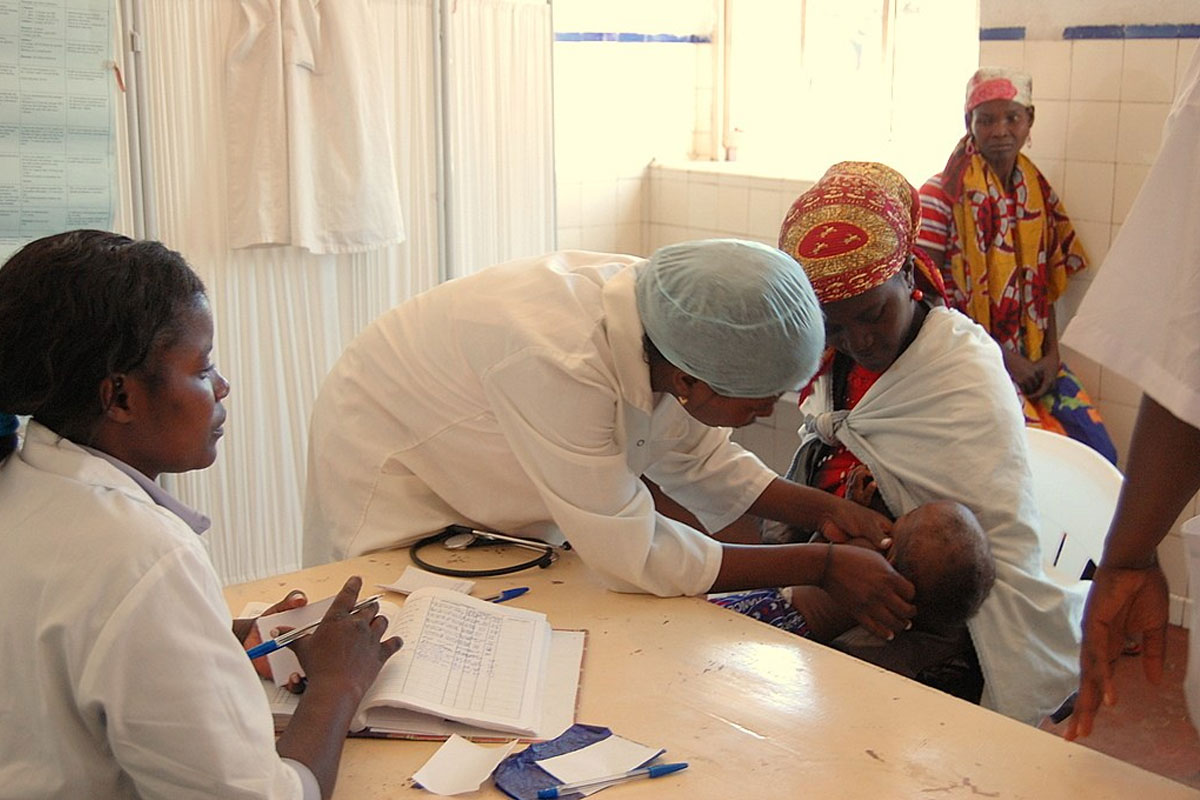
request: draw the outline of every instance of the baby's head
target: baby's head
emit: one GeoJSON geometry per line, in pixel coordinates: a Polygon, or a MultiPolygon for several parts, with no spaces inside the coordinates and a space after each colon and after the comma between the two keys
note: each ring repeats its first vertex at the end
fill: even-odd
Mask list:
{"type": "Polygon", "coordinates": [[[935,501],[916,508],[896,520],[892,530],[893,544],[888,556],[894,568],[912,582],[916,590],[914,603],[918,610],[913,626],[919,629],[939,629],[964,623],[978,610],[990,591],[995,579],[995,564],[986,535],[972,512],[961,504],[951,501],[935,501]]]}

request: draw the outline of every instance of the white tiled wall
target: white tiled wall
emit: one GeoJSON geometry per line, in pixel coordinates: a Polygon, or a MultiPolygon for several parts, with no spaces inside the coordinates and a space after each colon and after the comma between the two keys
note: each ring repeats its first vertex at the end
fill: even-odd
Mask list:
{"type": "MultiPolygon", "coordinates": [[[[1158,150],[1163,123],[1197,43],[1194,39],[1134,39],[1124,40],[981,41],[980,65],[1005,65],[1024,69],[1032,74],[1036,117],[1028,152],[1060,194],[1094,265],[1074,280],[1058,309],[1060,331],[1071,318],[1123,221],[1158,150]]],[[[1123,465],[1141,396],[1139,388],[1123,378],[1067,350],[1063,358],[1076,371],[1097,404],[1117,447],[1123,465]]],[[[1159,557],[1170,582],[1172,623],[1184,624],[1189,593],[1188,581],[1179,528],[1182,521],[1199,512],[1195,497],[1160,548],[1159,557]]]]}
{"type": "Polygon", "coordinates": [[[783,217],[790,205],[812,182],[738,173],[736,165],[714,162],[697,162],[687,166],[651,164],[649,168],[648,234],[647,247],[651,251],[665,244],[692,239],[722,237],[741,238],[775,245],[783,217]]]}

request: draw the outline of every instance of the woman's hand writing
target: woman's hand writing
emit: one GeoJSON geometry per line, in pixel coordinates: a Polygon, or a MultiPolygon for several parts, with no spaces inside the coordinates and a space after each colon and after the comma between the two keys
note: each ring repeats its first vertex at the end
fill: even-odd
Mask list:
{"type": "Polygon", "coordinates": [[[352,613],[362,582],[356,575],[349,579],[335,598],[319,625],[311,635],[302,637],[289,645],[295,652],[311,683],[324,682],[339,683],[342,690],[359,700],[372,684],[382,666],[403,644],[399,637],[382,638],[387,629],[388,620],[379,614],[379,605],[373,602],[352,613]]]}

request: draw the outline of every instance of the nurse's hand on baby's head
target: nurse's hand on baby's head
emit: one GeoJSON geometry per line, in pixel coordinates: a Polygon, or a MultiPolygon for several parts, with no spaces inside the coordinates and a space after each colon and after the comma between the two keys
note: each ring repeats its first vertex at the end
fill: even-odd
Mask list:
{"type": "Polygon", "coordinates": [[[877,550],[886,550],[891,544],[891,521],[880,513],[863,505],[845,500],[832,495],[827,495],[830,504],[817,528],[817,532],[829,541],[837,543],[846,543],[855,538],[865,539],[877,550]]]}

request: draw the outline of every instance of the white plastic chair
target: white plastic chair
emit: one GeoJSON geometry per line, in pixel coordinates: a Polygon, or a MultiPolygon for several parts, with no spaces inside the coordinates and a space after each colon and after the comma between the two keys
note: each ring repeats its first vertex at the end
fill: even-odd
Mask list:
{"type": "Polygon", "coordinates": [[[1123,479],[1122,473],[1095,450],[1066,436],[1033,428],[1026,428],[1035,496],[1041,520],[1039,538],[1047,574],[1062,585],[1073,585],[1084,575],[1090,561],[1099,562],[1108,528],[1115,510],[1123,479]]]}

